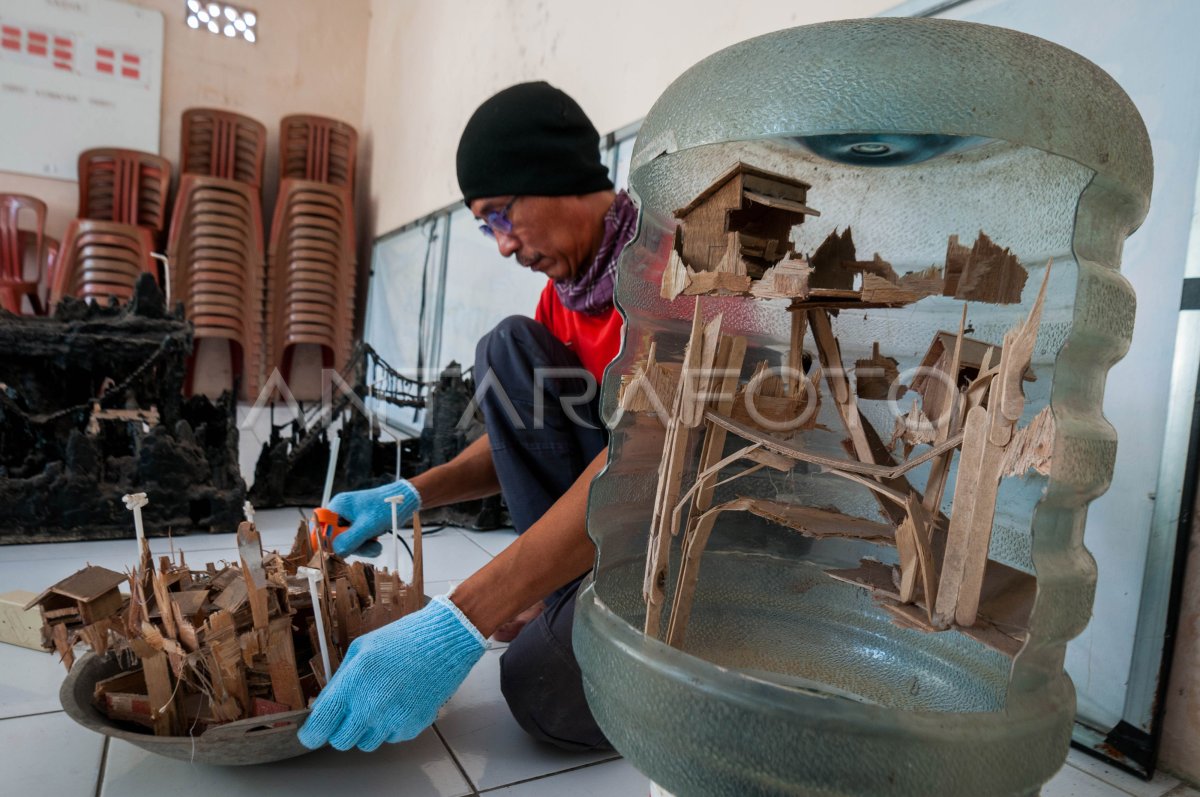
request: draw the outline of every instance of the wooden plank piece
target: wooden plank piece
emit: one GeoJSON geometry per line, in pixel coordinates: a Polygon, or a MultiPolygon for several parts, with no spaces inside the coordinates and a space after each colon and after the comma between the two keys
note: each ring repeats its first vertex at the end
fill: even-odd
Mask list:
{"type": "Polygon", "coordinates": [[[263,558],[260,535],[251,522],[241,522],[237,530],[237,539],[243,579],[245,583],[255,629],[265,632],[269,625],[269,617],[267,587],[267,581],[263,565],[263,558]]]}
{"type": "Polygon", "coordinates": [[[954,617],[972,545],[971,536],[978,507],[977,494],[987,452],[987,434],[988,420],[986,408],[976,406],[967,414],[963,442],[956,479],[952,511],[935,606],[934,621],[939,627],[947,627],[954,617]]]}
{"type": "Polygon", "coordinates": [[[270,675],[274,700],[285,705],[290,709],[297,710],[305,707],[305,701],[299,680],[291,631],[291,620],[287,617],[278,617],[270,621],[268,643],[266,653],[268,668],[270,675]]]}
{"type": "Polygon", "coordinates": [[[166,654],[152,647],[143,640],[131,640],[131,646],[142,662],[150,705],[150,715],[155,735],[169,736],[178,734],[177,712],[174,703],[174,689],[170,670],[166,654]]]}

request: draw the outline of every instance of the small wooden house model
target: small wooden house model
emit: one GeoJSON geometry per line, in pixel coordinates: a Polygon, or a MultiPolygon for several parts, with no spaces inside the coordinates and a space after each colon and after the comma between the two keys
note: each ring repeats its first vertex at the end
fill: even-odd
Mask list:
{"type": "Polygon", "coordinates": [[[126,575],[102,567],[90,565],[51,586],[27,604],[26,609],[39,605],[44,622],[48,625],[60,623],[88,625],[112,615],[123,607],[125,599],[118,588],[128,580],[126,575]]]}
{"type": "MultiPolygon", "coordinates": [[[[673,212],[681,222],[677,231],[671,267],[678,272],[676,296],[686,285],[688,294],[716,292],[725,293],[745,293],[770,270],[796,253],[790,237],[792,228],[804,221],[805,216],[821,215],[805,203],[809,184],[738,161],[685,206],[673,212]]],[[[664,277],[664,297],[672,289],[664,277]]]]}
{"type": "MultiPolygon", "coordinates": [[[[963,336],[958,357],[957,373],[950,375],[951,365],[954,360],[956,335],[947,331],[939,331],[934,337],[912,380],[911,389],[922,397],[922,409],[926,417],[935,423],[944,422],[944,415],[949,409],[951,395],[966,387],[989,369],[998,367],[1003,347],[963,336]]],[[[1023,381],[1037,381],[1032,369],[1026,368],[1023,377],[1023,381]]]]}

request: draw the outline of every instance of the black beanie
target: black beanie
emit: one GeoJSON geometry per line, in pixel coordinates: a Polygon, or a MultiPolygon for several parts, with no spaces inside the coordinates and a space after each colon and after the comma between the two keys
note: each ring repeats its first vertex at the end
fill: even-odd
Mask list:
{"type": "Polygon", "coordinates": [[[613,188],[600,158],[598,132],[581,108],[570,96],[544,81],[519,84],[505,89],[488,99],[476,110],[467,123],[459,142],[457,154],[457,177],[466,203],[478,198],[517,195],[562,196],[588,193],[613,188]]]}

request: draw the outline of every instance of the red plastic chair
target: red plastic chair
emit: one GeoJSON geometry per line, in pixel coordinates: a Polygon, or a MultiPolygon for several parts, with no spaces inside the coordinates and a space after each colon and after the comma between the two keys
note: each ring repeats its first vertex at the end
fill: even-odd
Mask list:
{"type": "Polygon", "coordinates": [[[357,144],[357,132],[351,125],[335,119],[312,115],[291,115],[281,119],[280,160],[280,179],[293,178],[343,186],[353,195],[357,144]]]}
{"type": "Polygon", "coordinates": [[[267,325],[271,364],[279,368],[285,379],[290,379],[294,350],[298,344],[319,345],[325,367],[342,366],[349,356],[352,342],[353,306],[355,282],[355,261],[353,245],[352,205],[348,188],[298,179],[284,179],[280,185],[268,253],[267,325]]]}
{"type": "Polygon", "coordinates": [[[149,229],[157,241],[167,224],[167,209],[171,172],[170,161],[154,154],[120,148],[98,148],[84,151],[78,159],[79,197],[78,218],[132,224],[149,229]]]}
{"type": "Polygon", "coordinates": [[[112,295],[123,301],[132,297],[138,276],[144,271],[157,276],[157,267],[151,255],[152,245],[149,230],[134,225],[103,221],[74,219],[68,227],[50,288],[49,306],[53,307],[65,296],[100,299],[112,295]]]}
{"type": "Polygon", "coordinates": [[[44,314],[39,295],[39,287],[49,255],[47,244],[49,240],[44,234],[46,204],[35,197],[18,194],[0,194],[0,298],[5,309],[16,314],[21,314],[22,299],[27,297],[35,314],[44,314]],[[31,211],[34,216],[34,229],[27,230],[21,228],[20,219],[22,211],[31,211]],[[30,278],[27,274],[27,256],[31,234],[33,242],[33,257],[35,274],[30,278]]]}
{"type": "MultiPolygon", "coordinates": [[[[242,398],[253,399],[264,379],[264,293],[265,286],[263,225],[256,187],[246,182],[185,172],[180,181],[179,194],[170,231],[168,248],[172,301],[183,301],[188,318],[193,322],[196,341],[215,337],[229,342],[234,373],[241,374],[242,398]]],[[[195,352],[188,362],[184,388],[189,394],[195,387],[196,365],[195,352]]]]}
{"type": "Polygon", "coordinates": [[[198,174],[239,181],[261,189],[263,178],[266,148],[266,127],[254,119],[228,111],[204,108],[193,108],[185,111],[182,118],[181,169],[183,173],[198,174]]]}

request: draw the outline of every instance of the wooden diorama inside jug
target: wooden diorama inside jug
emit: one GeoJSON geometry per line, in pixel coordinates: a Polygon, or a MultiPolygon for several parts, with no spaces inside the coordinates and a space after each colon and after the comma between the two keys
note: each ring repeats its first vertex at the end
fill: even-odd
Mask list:
{"type": "Polygon", "coordinates": [[[609,465],[592,488],[588,528],[600,551],[592,582],[580,593],[575,639],[590,705],[613,745],[656,783],[679,796],[757,794],[1031,794],[1063,764],[1074,714],[1074,690],[1063,669],[1064,647],[1089,621],[1096,569],[1082,542],[1086,504],[1108,487],[1117,437],[1100,412],[1106,370],[1126,352],[1133,330],[1134,294],[1119,270],[1122,243],[1147,213],[1151,176],[1150,145],[1140,117],[1125,93],[1100,68],[1064,48],[1014,31],[944,20],[875,19],[811,25],[752,39],[712,55],[678,78],[655,104],[638,134],[630,180],[641,209],[639,232],[621,259],[616,298],[626,318],[624,347],[604,379],[604,409],[612,427],[609,465]]]}

